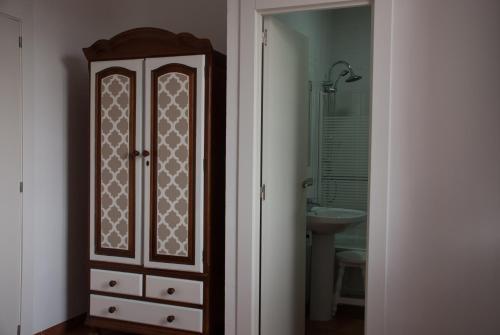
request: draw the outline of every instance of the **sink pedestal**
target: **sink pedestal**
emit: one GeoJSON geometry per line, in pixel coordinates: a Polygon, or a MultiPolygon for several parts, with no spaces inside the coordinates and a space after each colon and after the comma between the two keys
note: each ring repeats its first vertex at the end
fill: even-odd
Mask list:
{"type": "Polygon", "coordinates": [[[313,232],[312,241],[311,264],[311,285],[310,308],[310,319],[317,321],[326,321],[332,319],[332,311],[334,287],[335,234],[345,230],[350,224],[365,222],[366,216],[365,211],[338,208],[318,207],[312,207],[307,215],[307,228],[313,232]]]}
{"type": "Polygon", "coordinates": [[[313,234],[312,239],[311,266],[311,280],[310,315],[310,320],[317,321],[326,321],[332,319],[332,310],[334,286],[335,237],[335,234],[313,234]]]}

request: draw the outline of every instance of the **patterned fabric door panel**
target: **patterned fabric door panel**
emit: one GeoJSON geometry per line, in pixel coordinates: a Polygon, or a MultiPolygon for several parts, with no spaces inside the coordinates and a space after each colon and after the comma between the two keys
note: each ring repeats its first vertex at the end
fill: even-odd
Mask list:
{"type": "MultiPolygon", "coordinates": [[[[196,183],[204,183],[201,174],[197,177],[197,166],[203,163],[202,149],[197,152],[197,143],[198,137],[197,128],[203,125],[203,118],[199,119],[197,115],[197,107],[204,94],[198,94],[199,84],[199,68],[188,64],[180,59],[169,59],[161,65],[153,67],[146,76],[150,76],[150,106],[148,112],[150,113],[148,138],[151,151],[151,162],[149,180],[149,216],[145,220],[150,223],[146,227],[149,237],[149,258],[152,263],[167,263],[179,265],[176,269],[190,270],[201,266],[201,259],[197,259],[201,245],[196,245],[197,237],[202,235],[202,221],[196,217],[203,214],[202,207],[196,206],[196,183]]],[[[148,68],[149,58],[146,62],[148,68]]]]}
{"type": "Polygon", "coordinates": [[[194,196],[195,132],[193,131],[195,123],[194,102],[195,69],[178,64],[168,64],[154,71],[153,76],[153,89],[152,130],[152,165],[151,192],[152,222],[155,229],[152,230],[152,239],[156,242],[152,251],[153,259],[194,264],[194,237],[189,235],[194,233],[194,204],[192,200],[194,196]]]}
{"type": "Polygon", "coordinates": [[[137,199],[136,189],[138,180],[138,168],[136,161],[139,157],[137,131],[138,112],[137,107],[137,72],[121,66],[111,66],[95,72],[94,80],[93,137],[94,160],[92,170],[94,182],[93,192],[93,241],[91,241],[91,258],[103,260],[107,257],[128,258],[127,263],[137,263],[136,245],[141,242],[137,240],[136,229],[141,223],[136,219],[137,199]]]}

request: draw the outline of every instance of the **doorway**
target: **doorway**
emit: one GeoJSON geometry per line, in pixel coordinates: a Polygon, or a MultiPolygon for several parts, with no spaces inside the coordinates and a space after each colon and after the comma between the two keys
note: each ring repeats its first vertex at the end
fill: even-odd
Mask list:
{"type": "Polygon", "coordinates": [[[265,16],[263,20],[262,93],[261,176],[260,305],[260,334],[359,335],[364,334],[364,318],[367,241],[370,126],[371,64],[371,6],[298,12],[265,16]]]}
{"type": "Polygon", "coordinates": [[[4,14],[0,13],[0,141],[0,151],[2,155],[0,172],[0,211],[1,215],[0,234],[0,268],[2,272],[2,279],[0,283],[0,334],[16,334],[20,321],[21,281],[21,247],[22,225],[22,119],[21,92],[21,50],[20,46],[21,26],[18,20],[4,14]]]}

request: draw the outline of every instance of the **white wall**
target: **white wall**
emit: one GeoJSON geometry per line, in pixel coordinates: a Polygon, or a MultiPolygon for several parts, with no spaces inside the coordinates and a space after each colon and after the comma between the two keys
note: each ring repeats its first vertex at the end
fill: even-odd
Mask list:
{"type": "Polygon", "coordinates": [[[87,310],[85,258],[87,221],[88,215],[88,172],[89,96],[87,64],[81,49],[101,38],[109,38],[124,30],[140,26],[151,26],[164,28],[175,32],[188,31],[200,37],[210,38],[215,48],[224,52],[226,47],[226,0],[203,2],[198,1],[122,0],[62,0],[42,1],[36,0],[34,11],[35,44],[34,53],[34,100],[35,104],[34,123],[34,158],[27,163],[34,166],[34,241],[33,248],[34,258],[33,331],[40,331],[87,310]]]}
{"type": "MultiPolygon", "coordinates": [[[[375,64],[373,90],[374,116],[372,133],[376,138],[375,155],[371,160],[376,169],[370,186],[380,197],[371,200],[370,214],[377,216],[377,231],[370,231],[371,247],[369,277],[369,335],[414,335],[471,334],[492,335],[500,333],[498,299],[500,295],[500,65],[500,3],[496,0],[375,0],[374,53],[375,64]],[[390,155],[387,170],[385,166],[388,146],[390,155]],[[384,220],[386,212],[386,195],[388,203],[388,221],[384,220]],[[386,175],[390,183],[386,194],[386,175]],[[389,75],[391,90],[387,91],[389,75]]],[[[257,178],[256,129],[260,129],[254,111],[258,110],[254,95],[258,86],[254,81],[258,76],[258,64],[252,57],[257,54],[258,44],[253,44],[259,21],[255,19],[255,5],[245,1],[230,0],[239,12],[239,27],[235,23],[236,11],[232,11],[230,30],[239,29],[240,45],[231,40],[230,53],[239,63],[239,86],[229,91],[234,95],[228,112],[231,118],[231,126],[237,129],[238,151],[231,154],[238,162],[231,180],[239,182],[233,193],[238,195],[238,203],[228,209],[228,215],[237,219],[236,248],[238,264],[236,300],[237,306],[235,327],[242,334],[257,334],[258,297],[254,283],[258,273],[255,204],[258,200],[258,191],[253,186],[257,178]]],[[[277,7],[316,5],[324,0],[257,0],[257,8],[264,10],[277,7]]]]}
{"type": "Polygon", "coordinates": [[[499,303],[500,291],[500,28],[500,2],[496,0],[467,1],[397,0],[394,4],[391,129],[390,136],[390,172],[387,289],[387,335],[412,335],[471,334],[492,335],[500,333],[499,303]]]}

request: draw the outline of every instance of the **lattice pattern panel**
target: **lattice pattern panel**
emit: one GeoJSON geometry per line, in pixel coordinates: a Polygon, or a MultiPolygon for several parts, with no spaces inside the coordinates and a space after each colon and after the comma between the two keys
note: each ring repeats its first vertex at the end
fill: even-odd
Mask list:
{"type": "Polygon", "coordinates": [[[129,200],[129,170],[130,100],[130,78],[119,74],[113,74],[103,78],[100,83],[101,101],[100,111],[101,117],[101,148],[100,164],[101,184],[101,247],[106,248],[124,250],[128,250],[129,200]]]}
{"type": "Polygon", "coordinates": [[[158,155],[157,168],[157,232],[156,251],[158,255],[188,257],[189,235],[189,146],[189,77],[183,73],[171,72],[158,76],[157,123],[157,151],[158,155]]]}

